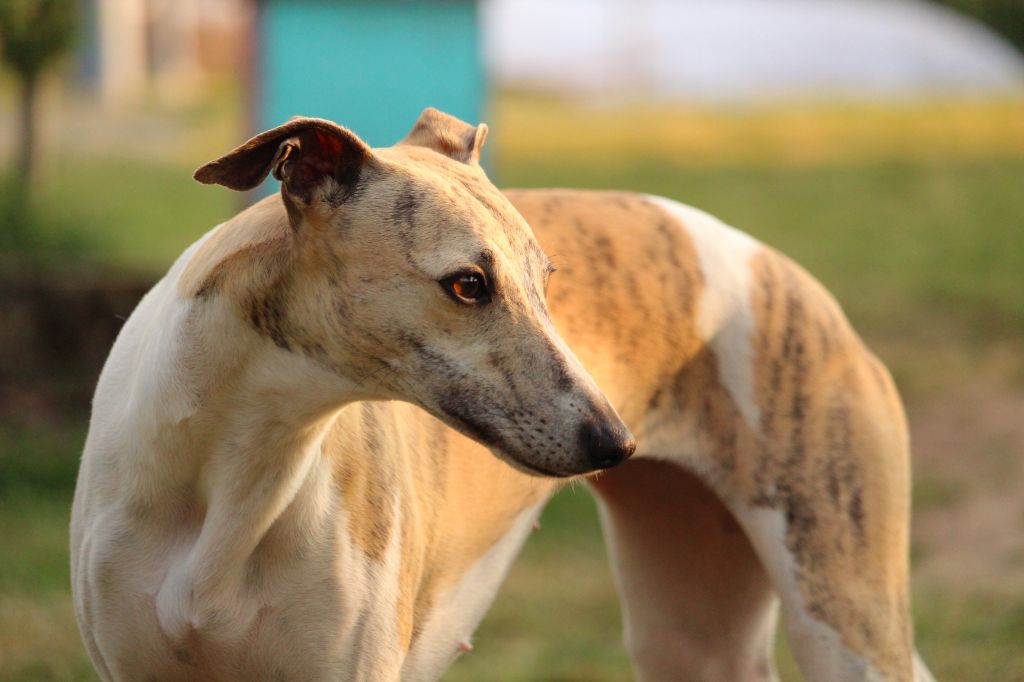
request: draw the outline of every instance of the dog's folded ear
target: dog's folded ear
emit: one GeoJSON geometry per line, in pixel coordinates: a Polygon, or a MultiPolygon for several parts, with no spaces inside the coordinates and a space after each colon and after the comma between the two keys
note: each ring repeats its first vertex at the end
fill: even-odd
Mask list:
{"type": "Polygon", "coordinates": [[[486,124],[473,126],[455,117],[428,106],[421,114],[411,132],[397,144],[419,146],[429,148],[453,159],[468,164],[475,165],[479,163],[480,154],[488,132],[486,124]]]}
{"type": "Polygon", "coordinates": [[[255,188],[272,172],[275,178],[281,181],[286,193],[310,204],[319,190],[344,200],[358,182],[361,171],[373,155],[369,147],[351,131],[325,119],[297,117],[280,126],[260,134],[223,156],[207,163],[195,171],[194,179],[205,184],[219,184],[235,190],[243,191],[255,188]]]}

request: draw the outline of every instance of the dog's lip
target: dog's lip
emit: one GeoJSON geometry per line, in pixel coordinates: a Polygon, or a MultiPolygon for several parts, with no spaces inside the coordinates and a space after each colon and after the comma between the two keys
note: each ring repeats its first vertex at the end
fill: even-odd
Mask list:
{"type": "Polygon", "coordinates": [[[569,474],[559,473],[549,470],[511,458],[510,458],[522,467],[529,473],[549,477],[563,478],[575,475],[577,474],[569,474]]]}
{"type": "Polygon", "coordinates": [[[565,473],[543,468],[537,465],[526,462],[510,455],[506,452],[496,448],[491,448],[502,457],[500,458],[527,474],[552,478],[567,478],[594,473],[594,471],[572,472],[565,473]]]}
{"type": "Polygon", "coordinates": [[[560,472],[531,463],[513,455],[507,441],[497,432],[487,433],[488,429],[480,429],[481,420],[470,418],[453,410],[446,410],[442,408],[435,415],[463,434],[484,445],[496,456],[514,468],[530,475],[564,479],[582,475],[586,475],[603,469],[588,469],[581,471],[560,472]]]}

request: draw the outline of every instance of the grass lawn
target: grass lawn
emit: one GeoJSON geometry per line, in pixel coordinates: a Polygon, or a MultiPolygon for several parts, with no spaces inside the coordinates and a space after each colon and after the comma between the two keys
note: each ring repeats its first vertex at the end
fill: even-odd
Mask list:
{"type": "Polygon", "coordinates": [[[84,159],[72,157],[55,161],[35,189],[30,207],[30,220],[19,239],[23,244],[14,244],[15,236],[8,232],[0,232],[0,253],[16,251],[43,262],[89,263],[152,273],[162,273],[187,245],[240,208],[238,197],[226,189],[201,185],[191,178],[191,169],[186,166],[117,158],[84,159]]]}
{"type": "MultiPolygon", "coordinates": [[[[562,491],[544,512],[540,530],[531,538],[474,640],[476,649],[458,660],[446,678],[453,681],[501,680],[505,681],[550,680],[607,682],[632,679],[628,661],[621,643],[618,604],[605,558],[591,496],[583,486],[562,491]]],[[[78,451],[83,433],[80,428],[55,433],[6,429],[0,431],[0,537],[4,538],[0,561],[0,682],[96,680],[77,637],[68,587],[67,526],[78,451]]],[[[963,593],[932,588],[914,593],[919,648],[939,679],[977,682],[1024,680],[1024,601],[994,594],[963,593]]],[[[777,656],[783,680],[800,680],[784,641],[779,642],[777,656]]]]}
{"type": "MultiPolygon", "coordinates": [[[[818,118],[772,111],[750,120],[734,116],[716,124],[705,116],[646,110],[630,114],[510,101],[499,105],[490,146],[493,174],[504,186],[567,186],[630,189],[669,196],[704,208],[796,258],[834,292],[856,325],[892,368],[909,403],[956,391],[966,380],[995,382],[1018,392],[1024,385],[1024,149],[1023,108],[1013,104],[945,109],[937,119],[915,112],[826,113],[818,118]]],[[[620,640],[618,609],[589,493],[579,487],[556,497],[476,637],[476,650],[460,658],[446,680],[623,680],[632,677],[620,640]]],[[[81,414],[59,423],[0,426],[0,680],[94,680],[76,634],[68,591],[67,520],[85,419],[81,414]]],[[[160,273],[186,245],[237,209],[236,194],[191,181],[191,169],[209,156],[185,163],[74,156],[52,161],[34,201],[32,229],[15,252],[11,234],[0,234],[0,259],[85,262],[160,273]]],[[[919,648],[940,680],[1024,680],[1024,597],[1018,594],[931,584],[918,586],[914,596],[919,648]]],[[[959,502],[956,481],[932,481],[925,472],[915,503],[922,511],[959,502]]],[[[798,680],[783,642],[779,658],[784,680],[798,680]]],[[[1006,519],[1006,532],[1024,536],[1023,519],[1006,519]]]]}

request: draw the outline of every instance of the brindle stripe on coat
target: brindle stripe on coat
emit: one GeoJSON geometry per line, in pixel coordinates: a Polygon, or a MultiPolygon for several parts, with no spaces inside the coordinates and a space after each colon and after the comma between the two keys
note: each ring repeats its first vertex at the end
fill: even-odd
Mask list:
{"type": "Polygon", "coordinates": [[[649,403],[658,399],[648,388],[642,395],[626,388],[633,386],[657,387],[696,354],[701,346],[696,324],[696,308],[704,283],[693,241],[642,195],[569,190],[511,191],[505,193],[530,224],[543,249],[558,269],[550,278],[547,301],[558,330],[642,442],[643,425],[649,403]]]}
{"type": "Polygon", "coordinates": [[[879,457],[905,445],[898,425],[890,417],[901,409],[887,374],[856,337],[832,298],[795,264],[767,248],[753,259],[750,304],[757,334],[751,339],[756,401],[760,410],[757,432],[750,430],[720,378],[720,362],[695,327],[704,284],[696,251],[686,231],[638,197],[555,190],[509,194],[559,268],[551,282],[549,302],[560,331],[644,444],[664,433],[696,434],[695,448],[711,457],[696,463],[717,489],[734,492],[754,504],[781,510],[788,522],[787,543],[799,570],[798,582],[809,612],[836,630],[850,649],[866,656],[879,671],[897,671],[909,647],[909,626],[904,617],[906,579],[906,477],[879,457]],[[869,604],[863,597],[874,589],[893,598],[882,604],[869,604]],[[886,586],[866,585],[864,575],[885,575],[886,586]],[[605,255],[604,238],[611,242],[617,256],[612,264],[605,255]],[[632,386],[656,387],[640,400],[632,386]],[[639,338],[645,343],[639,350],[628,346],[639,338]],[[653,314],[635,314],[642,305],[653,314]],[[897,632],[884,632],[890,622],[897,632]],[[652,253],[648,244],[662,245],[652,253]]]}
{"type": "Polygon", "coordinates": [[[323,453],[333,462],[335,482],[343,497],[349,536],[372,560],[380,560],[387,548],[394,530],[397,475],[397,464],[389,454],[396,449],[393,424],[382,423],[385,413],[379,403],[361,403],[349,409],[358,415],[341,413],[323,441],[323,453]]]}
{"type": "MultiPolygon", "coordinates": [[[[703,463],[719,489],[734,490],[752,503],[781,510],[789,521],[787,543],[799,569],[800,587],[809,611],[838,631],[849,649],[871,656],[874,667],[891,673],[907,653],[909,626],[905,621],[906,528],[887,525],[906,516],[906,476],[890,475],[891,464],[879,459],[904,437],[890,417],[900,407],[887,374],[855,338],[832,299],[807,275],[779,255],[766,250],[754,261],[751,307],[757,319],[754,347],[760,435],[751,431],[721,381],[719,360],[700,336],[695,322],[706,284],[692,239],[661,211],[639,196],[553,191],[509,194],[560,271],[550,280],[549,303],[559,330],[641,439],[672,427],[692,432],[713,461],[703,463]],[[868,604],[863,596],[876,588],[893,597],[887,605],[868,604]],[[880,576],[885,585],[865,585],[866,575],[880,576]],[[882,632],[888,621],[901,633],[882,632]]],[[[408,647],[438,597],[497,540],[520,509],[547,493],[553,484],[515,474],[483,448],[450,431],[442,445],[389,442],[386,434],[401,431],[381,422],[371,407],[341,421],[326,440],[352,539],[370,558],[380,558],[397,531],[401,542],[400,594],[397,618],[399,641],[408,647]],[[481,479],[495,482],[486,492],[473,484],[481,479]],[[377,450],[391,452],[396,459],[372,457],[377,450]],[[427,573],[426,566],[443,566],[442,573],[427,573]]],[[[277,229],[251,244],[214,240],[181,286],[193,297],[230,282],[231,263],[245,260],[253,247],[287,237],[277,229]]],[[[303,348],[284,326],[276,301],[266,297],[251,302],[248,311],[252,324],[282,347],[303,348]]],[[[420,219],[418,198],[411,188],[390,215],[397,228],[420,219]]],[[[418,411],[400,409],[408,419],[431,419],[418,411]]],[[[492,216],[491,197],[473,197],[492,216]]],[[[475,196],[469,185],[461,193],[475,196]]]]}
{"type": "Polygon", "coordinates": [[[907,476],[881,457],[906,444],[892,425],[891,379],[885,378],[880,392],[875,360],[848,326],[834,301],[810,276],[782,255],[768,249],[754,258],[752,304],[759,332],[755,345],[756,390],[762,413],[762,438],[753,479],[748,483],[751,503],[782,510],[787,522],[787,545],[798,567],[798,582],[808,612],[836,630],[850,649],[866,657],[881,672],[896,677],[909,657],[909,627],[902,612],[906,586],[906,527],[900,523],[907,517],[907,476]],[[873,592],[892,597],[885,603],[873,603],[866,597],[873,592]],[[884,576],[885,585],[871,585],[872,576],[884,576]]]}

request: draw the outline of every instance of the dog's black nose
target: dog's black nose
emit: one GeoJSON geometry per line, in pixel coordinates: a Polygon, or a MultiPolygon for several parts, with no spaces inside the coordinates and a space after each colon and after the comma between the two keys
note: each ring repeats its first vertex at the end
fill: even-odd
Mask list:
{"type": "Polygon", "coordinates": [[[609,420],[587,421],[581,425],[579,435],[581,447],[591,465],[596,469],[603,469],[613,467],[625,461],[636,450],[636,442],[629,430],[617,419],[609,420]]]}

